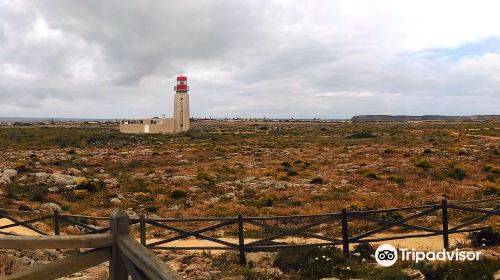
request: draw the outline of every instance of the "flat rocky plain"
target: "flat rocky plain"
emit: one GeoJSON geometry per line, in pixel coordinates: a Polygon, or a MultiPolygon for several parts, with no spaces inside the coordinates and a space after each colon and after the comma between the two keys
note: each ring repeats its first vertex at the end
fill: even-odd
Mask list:
{"type": "MultiPolygon", "coordinates": [[[[312,214],[339,211],[343,208],[354,210],[374,209],[439,203],[443,196],[451,200],[470,200],[496,196],[500,190],[500,121],[472,122],[356,123],[296,122],[192,121],[192,130],[183,134],[169,135],[121,134],[116,124],[63,124],[20,126],[0,126],[0,208],[40,211],[60,210],[66,213],[96,216],[108,216],[115,207],[126,209],[131,216],[142,213],[150,217],[213,217],[242,215],[253,216],[312,214]]],[[[439,216],[430,216],[420,221],[422,225],[431,226],[439,224],[439,216]]],[[[324,231],[338,232],[338,225],[324,231]]],[[[460,222],[464,217],[456,215],[453,222],[460,222]]],[[[498,224],[498,220],[494,219],[488,222],[498,224]]]]}

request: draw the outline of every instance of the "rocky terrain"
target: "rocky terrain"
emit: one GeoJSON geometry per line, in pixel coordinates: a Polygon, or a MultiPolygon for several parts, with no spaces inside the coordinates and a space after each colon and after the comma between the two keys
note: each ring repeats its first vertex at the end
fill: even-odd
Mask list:
{"type": "MultiPolygon", "coordinates": [[[[500,126],[498,121],[479,122],[381,123],[362,124],[356,123],[232,122],[193,122],[193,131],[177,135],[140,135],[120,134],[112,124],[84,125],[38,125],[27,127],[0,127],[0,207],[4,208],[42,212],[58,211],[88,216],[108,216],[115,207],[126,209],[132,218],[143,212],[149,217],[207,217],[234,216],[241,212],[247,216],[306,214],[340,211],[344,207],[355,210],[410,206],[437,202],[444,196],[451,200],[464,200],[495,197],[500,189],[500,126]]],[[[175,267],[187,275],[204,267],[203,279],[215,279],[218,269],[211,258],[170,254],[165,260],[174,262],[175,267]]],[[[268,275],[281,274],[274,266],[264,266],[262,271],[251,271],[268,275]]],[[[428,227],[438,224],[440,218],[431,216],[419,221],[428,227]]],[[[64,233],[75,234],[83,230],[76,227],[64,227],[64,233]]],[[[326,233],[338,233],[338,227],[320,229],[326,233]]],[[[234,236],[234,231],[217,232],[221,236],[234,236]]],[[[41,223],[36,226],[50,232],[51,227],[41,223]]],[[[494,218],[487,223],[498,224],[498,219],[494,218]]],[[[162,233],[147,232],[153,237],[162,233]]],[[[458,223],[462,218],[452,216],[458,223]]],[[[22,253],[15,253],[16,257],[23,257],[22,253]]]]}

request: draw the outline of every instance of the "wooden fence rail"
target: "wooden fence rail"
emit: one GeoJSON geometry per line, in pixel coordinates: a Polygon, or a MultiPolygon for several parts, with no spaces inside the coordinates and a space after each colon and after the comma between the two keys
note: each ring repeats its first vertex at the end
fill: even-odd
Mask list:
{"type": "MultiPolygon", "coordinates": [[[[370,242],[378,242],[411,238],[421,238],[435,236],[442,236],[443,248],[449,249],[449,234],[468,232],[489,228],[489,226],[472,227],[500,214],[500,197],[470,201],[449,202],[445,198],[438,204],[396,208],[355,211],[344,209],[341,212],[309,215],[300,215],[265,217],[246,217],[240,214],[235,217],[205,218],[206,217],[183,218],[148,219],[143,213],[137,218],[128,219],[126,225],[138,224],[140,243],[146,248],[158,250],[234,250],[239,252],[240,264],[246,264],[245,253],[257,251],[273,251],[284,248],[308,246],[341,246],[345,256],[349,256],[349,249],[351,244],[370,242]],[[194,238],[209,241],[215,245],[207,246],[173,246],[172,242],[187,238],[194,238]],[[213,231],[230,228],[237,233],[237,239],[233,242],[214,236],[213,231]],[[463,212],[475,215],[479,215],[459,224],[449,225],[453,214],[449,212],[463,212]],[[416,224],[421,219],[430,215],[440,216],[441,227],[437,228],[416,224]],[[148,241],[146,232],[152,228],[159,229],[172,235],[163,239],[148,241]],[[397,227],[410,231],[418,231],[408,234],[401,234],[390,236],[375,236],[397,227]],[[339,236],[327,235],[318,227],[326,225],[339,227],[339,236]],[[259,230],[269,235],[255,240],[249,240],[248,233],[249,228],[259,230]],[[376,224],[375,228],[360,233],[355,224],[362,222],[376,224]],[[290,237],[300,237],[310,241],[303,244],[295,244],[285,240],[290,237]],[[181,226],[195,224],[196,229],[186,229],[181,226]],[[388,220],[387,215],[396,213],[395,218],[388,220]],[[496,203],[489,207],[479,206],[486,203],[496,203]],[[477,203],[478,207],[466,206],[477,203]],[[407,216],[400,215],[403,211],[407,216]]],[[[87,224],[83,221],[105,221],[106,217],[98,217],[71,215],[55,212],[51,215],[41,214],[41,217],[25,221],[20,221],[0,209],[0,216],[13,220],[13,224],[0,227],[0,234],[9,234],[1,230],[18,225],[27,227],[42,235],[49,234],[34,228],[31,224],[38,221],[53,219],[54,235],[60,235],[62,223],[78,226],[85,234],[99,235],[109,231],[113,232],[113,225],[98,227],[87,224]]]]}
{"type": "Polygon", "coordinates": [[[116,209],[110,217],[110,233],[99,233],[87,235],[46,236],[48,235],[34,236],[13,236],[9,235],[0,237],[0,249],[57,249],[80,248],[94,248],[83,253],[60,259],[48,264],[41,265],[31,270],[23,271],[6,277],[7,280],[35,280],[56,279],[100,264],[109,260],[109,275],[111,280],[127,280],[129,275],[135,280],[153,279],[158,280],[174,280],[183,279],[175,271],[162,261],[152,252],[135,240],[129,233],[129,219],[126,213],[116,209]]]}

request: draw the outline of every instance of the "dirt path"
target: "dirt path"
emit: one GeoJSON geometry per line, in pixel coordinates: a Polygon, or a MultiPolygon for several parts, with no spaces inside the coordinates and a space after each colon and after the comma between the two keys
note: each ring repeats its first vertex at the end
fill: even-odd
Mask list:
{"type": "MultiPolygon", "coordinates": [[[[403,239],[374,243],[377,244],[387,243],[396,247],[422,249],[423,250],[441,250],[443,246],[442,236],[434,236],[432,237],[403,239]]],[[[197,239],[193,238],[186,238],[188,239],[178,240],[168,243],[168,247],[197,247],[220,246],[219,244],[208,240],[197,239]]],[[[276,239],[276,242],[280,242],[300,244],[306,244],[323,243],[324,241],[317,239],[308,239],[297,237],[287,237],[289,238],[276,239]]],[[[21,235],[39,235],[39,234],[23,226],[16,226],[0,231],[21,235]]],[[[450,246],[455,245],[457,241],[461,242],[465,241],[467,236],[466,234],[461,233],[459,234],[452,234],[449,236],[450,246]]],[[[11,220],[4,218],[0,219],[0,226],[14,224],[11,220]]],[[[219,239],[236,244],[239,242],[237,238],[228,237],[219,239]]],[[[377,234],[370,238],[379,238],[395,236],[395,234],[377,234]]],[[[258,239],[246,238],[244,243],[249,243],[257,240],[258,239]]],[[[148,244],[159,240],[161,239],[148,239],[148,244]]],[[[223,252],[220,250],[212,250],[214,253],[223,252]]],[[[350,246],[353,248],[354,244],[350,246]]]]}
{"type": "MultiPolygon", "coordinates": [[[[437,251],[443,249],[443,243],[442,236],[432,236],[434,237],[417,238],[413,238],[398,240],[394,240],[375,243],[373,244],[379,244],[386,243],[401,248],[413,248],[428,251],[437,251]]],[[[179,240],[168,243],[168,247],[195,247],[218,246],[223,246],[211,241],[192,238],[179,240]]],[[[316,239],[307,239],[296,237],[288,237],[290,238],[276,239],[276,242],[280,242],[304,244],[324,243],[324,241],[316,239]]],[[[466,234],[459,233],[461,234],[450,234],[449,237],[450,246],[456,245],[457,240],[461,242],[466,240],[466,234]]],[[[236,244],[238,243],[238,238],[219,238],[222,240],[236,244]]],[[[378,238],[395,236],[395,234],[379,234],[372,237],[374,238],[378,238]]],[[[247,238],[244,243],[249,243],[258,239],[247,238]]],[[[159,240],[161,239],[148,239],[148,244],[159,240]]],[[[220,250],[210,250],[214,253],[218,253],[223,252],[220,250]]],[[[351,250],[355,246],[354,244],[350,246],[351,250]]]]}
{"type": "MultiPolygon", "coordinates": [[[[36,232],[31,230],[31,229],[21,226],[16,226],[14,227],[8,228],[0,230],[0,231],[14,234],[21,235],[40,235],[36,232]]],[[[1,218],[0,221],[0,226],[2,226],[14,224],[15,223],[10,220],[5,218],[1,218]]]]}

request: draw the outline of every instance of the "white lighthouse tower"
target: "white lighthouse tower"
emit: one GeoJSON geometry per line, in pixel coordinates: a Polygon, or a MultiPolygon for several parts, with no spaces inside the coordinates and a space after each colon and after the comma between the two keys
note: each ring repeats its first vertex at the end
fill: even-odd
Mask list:
{"type": "Polygon", "coordinates": [[[189,87],[187,84],[187,76],[177,76],[177,85],[173,88],[176,92],[174,99],[174,128],[175,132],[183,132],[189,130],[190,126],[189,105],[189,94],[188,96],[189,87]]]}
{"type": "Polygon", "coordinates": [[[177,83],[174,89],[176,92],[174,98],[174,111],[173,118],[160,118],[156,117],[147,119],[143,119],[129,120],[125,119],[120,121],[120,132],[127,133],[178,133],[188,131],[190,128],[189,101],[189,94],[188,96],[189,87],[187,84],[187,76],[177,76],[177,83]]]}

